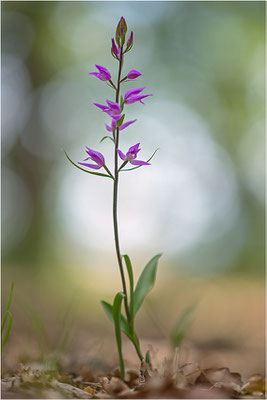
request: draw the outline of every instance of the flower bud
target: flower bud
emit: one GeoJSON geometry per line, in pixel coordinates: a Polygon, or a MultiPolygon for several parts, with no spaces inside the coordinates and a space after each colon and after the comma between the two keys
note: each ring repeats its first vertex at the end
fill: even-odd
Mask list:
{"type": "Polygon", "coordinates": [[[125,40],[125,36],[127,31],[127,25],[125,20],[122,16],[117,26],[116,33],[116,41],[119,47],[120,47],[124,44],[125,40]]]}
{"type": "Polygon", "coordinates": [[[118,58],[119,52],[117,46],[116,46],[114,38],[112,38],[112,46],[111,50],[112,54],[115,58],[118,58]]]}
{"type": "Polygon", "coordinates": [[[133,45],[133,32],[132,30],[129,38],[127,42],[127,49],[131,46],[133,45]]]}
{"type": "Polygon", "coordinates": [[[121,33],[125,35],[127,31],[127,25],[125,20],[124,17],[121,17],[120,22],[121,29],[121,33]]]}

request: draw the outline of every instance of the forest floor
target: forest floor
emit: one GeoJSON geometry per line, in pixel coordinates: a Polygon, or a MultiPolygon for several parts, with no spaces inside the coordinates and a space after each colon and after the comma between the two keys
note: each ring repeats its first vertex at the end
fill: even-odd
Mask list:
{"type": "MultiPolygon", "coordinates": [[[[150,351],[151,364],[140,363],[131,344],[123,337],[123,351],[126,368],[125,382],[120,381],[119,365],[113,325],[106,318],[99,304],[99,299],[110,297],[119,283],[108,278],[99,291],[101,275],[92,277],[85,284],[83,275],[77,300],[70,295],[70,284],[74,284],[76,293],[77,283],[65,276],[60,285],[62,292],[58,291],[58,286],[42,276],[34,282],[22,274],[15,283],[14,294],[11,307],[14,322],[2,356],[2,399],[63,398],[174,398],[184,399],[249,398],[265,398],[264,287],[263,282],[243,279],[193,280],[185,283],[181,280],[162,280],[154,294],[149,295],[138,318],[137,327],[143,352],[150,351]],[[178,347],[172,346],[169,333],[184,309],[198,298],[199,300],[192,323],[178,347]],[[89,290],[89,282],[94,282],[89,290]]],[[[3,297],[7,299],[8,285],[3,297]]],[[[54,276],[53,282],[59,282],[59,278],[54,276]]],[[[8,282],[15,280],[11,275],[8,282]]]]}

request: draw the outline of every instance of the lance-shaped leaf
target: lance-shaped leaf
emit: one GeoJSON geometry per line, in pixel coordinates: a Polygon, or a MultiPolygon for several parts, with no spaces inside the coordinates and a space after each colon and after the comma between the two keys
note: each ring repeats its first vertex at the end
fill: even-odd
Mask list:
{"type": "Polygon", "coordinates": [[[134,301],[134,281],[132,265],[129,256],[126,254],[121,256],[124,258],[128,274],[129,279],[130,297],[130,315],[132,324],[133,326],[134,318],[134,307],[133,309],[134,301]]]}
{"type": "MultiPolygon", "coordinates": [[[[140,347],[140,343],[138,338],[135,332],[131,333],[127,319],[121,313],[121,331],[130,339],[134,346],[140,359],[142,359],[143,358],[140,347]]],[[[109,319],[114,323],[112,305],[107,302],[102,300],[101,303],[109,319]]]]}
{"type": "Polygon", "coordinates": [[[112,309],[113,317],[115,328],[115,333],[117,344],[119,357],[120,365],[121,379],[124,380],[125,369],[122,351],[121,329],[121,305],[122,301],[125,296],[125,294],[121,292],[118,292],[115,297],[113,303],[112,309]]]}
{"type": "Polygon", "coordinates": [[[68,154],[64,151],[65,154],[68,160],[77,168],[87,173],[100,176],[105,177],[107,177],[113,179],[112,176],[105,174],[95,172],[86,170],[82,168],[76,164],[69,158],[68,154]]]}
{"type": "Polygon", "coordinates": [[[144,300],[144,299],[154,285],[156,277],[157,266],[158,264],[158,260],[161,255],[162,254],[157,254],[159,255],[154,256],[145,267],[140,276],[135,289],[134,294],[134,302],[133,306],[134,314],[135,315],[137,311],[138,311],[144,300]]]}
{"type": "MultiPolygon", "coordinates": [[[[110,320],[114,323],[113,313],[113,309],[112,305],[107,302],[102,300],[101,303],[103,307],[106,314],[110,320]]],[[[131,334],[128,323],[127,319],[121,313],[121,330],[127,335],[130,340],[131,338],[131,334]]]]}

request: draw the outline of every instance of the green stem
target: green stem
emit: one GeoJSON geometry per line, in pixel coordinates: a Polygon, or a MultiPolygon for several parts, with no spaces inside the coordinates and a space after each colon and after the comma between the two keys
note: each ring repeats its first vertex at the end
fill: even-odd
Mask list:
{"type": "MultiPolygon", "coordinates": [[[[120,250],[119,238],[118,227],[117,208],[118,200],[118,183],[119,179],[118,170],[118,154],[116,150],[119,144],[119,128],[117,128],[115,134],[115,138],[114,161],[114,180],[113,203],[113,214],[114,234],[116,253],[122,282],[123,292],[125,295],[124,300],[125,310],[128,321],[130,325],[131,318],[130,320],[130,314],[128,304],[128,299],[127,294],[126,283],[123,268],[122,260],[120,250]]],[[[122,57],[122,48],[119,63],[118,79],[117,83],[116,98],[115,100],[118,104],[120,93],[120,83],[122,67],[123,60],[122,57]]]]}
{"type": "MultiPolygon", "coordinates": [[[[119,128],[115,129],[117,130],[113,130],[114,134],[114,140],[115,144],[114,153],[114,179],[113,202],[113,213],[114,235],[116,252],[121,278],[124,296],[124,305],[127,319],[129,326],[131,332],[133,332],[133,325],[128,304],[128,300],[126,284],[124,272],[123,267],[122,258],[120,248],[118,226],[117,208],[118,202],[118,190],[119,176],[119,172],[122,167],[118,169],[118,154],[117,149],[119,145],[119,128]]],[[[121,55],[119,61],[119,65],[117,85],[116,92],[116,103],[119,103],[120,93],[121,74],[122,70],[123,58],[123,45],[121,51],[121,55]]],[[[142,362],[143,358],[138,343],[133,339],[133,343],[139,358],[142,362]]],[[[127,164],[124,162],[123,166],[127,164]]]]}

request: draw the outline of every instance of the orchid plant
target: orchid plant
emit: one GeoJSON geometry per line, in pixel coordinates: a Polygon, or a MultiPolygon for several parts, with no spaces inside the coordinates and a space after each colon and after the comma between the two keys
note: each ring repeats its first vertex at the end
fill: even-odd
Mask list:
{"type": "Polygon", "coordinates": [[[156,275],[158,260],[161,254],[154,256],[145,267],[140,276],[135,287],[134,284],[134,274],[130,257],[126,254],[121,255],[118,226],[117,207],[119,176],[121,172],[134,170],[141,167],[150,165],[150,161],[156,152],[156,150],[146,162],[137,158],[140,148],[140,143],[131,146],[126,153],[119,149],[120,132],[137,121],[136,119],[124,123],[126,106],[138,102],[142,104],[144,99],[152,95],[142,93],[145,87],[129,89],[122,96],[121,91],[122,85],[143,75],[137,70],[133,69],[123,78],[122,72],[125,55],[133,48],[133,31],[126,42],[127,25],[125,20],[122,16],[117,26],[115,37],[111,41],[111,53],[118,64],[118,70],[116,83],[112,78],[111,74],[108,69],[100,65],[95,65],[97,71],[89,73],[105,83],[115,92],[114,100],[107,99],[105,104],[94,103],[94,105],[109,117],[109,123],[105,125],[108,134],[101,139],[100,143],[106,139],[110,139],[114,146],[114,172],[107,166],[103,154],[86,146],[87,157],[81,162],[75,163],[66,155],[70,162],[75,166],[85,172],[113,180],[113,217],[115,248],[123,288],[115,296],[112,304],[105,301],[101,302],[106,314],[114,324],[120,364],[121,379],[124,380],[125,371],[122,347],[121,331],[125,334],[133,344],[140,360],[149,362],[149,354],[147,351],[144,359],[139,339],[135,330],[135,317],[145,298],[154,285],[156,275]],[[91,171],[104,169],[103,173],[91,171]],[[121,310],[123,301],[125,314],[121,310]],[[128,274],[128,286],[125,282],[128,274]],[[130,163],[132,167],[125,168],[130,163]],[[122,161],[119,166],[119,157],[122,161]]]}

